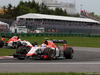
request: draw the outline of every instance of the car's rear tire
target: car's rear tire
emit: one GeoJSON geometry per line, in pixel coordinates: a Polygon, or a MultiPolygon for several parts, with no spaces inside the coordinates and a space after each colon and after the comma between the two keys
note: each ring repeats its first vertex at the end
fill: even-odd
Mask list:
{"type": "Polygon", "coordinates": [[[64,52],[64,57],[67,59],[72,59],[74,54],[74,50],[70,47],[67,47],[64,52]]]}
{"type": "Polygon", "coordinates": [[[24,60],[26,57],[27,52],[27,48],[25,47],[19,47],[16,52],[18,60],[19,59],[20,60],[24,60]]]}
{"type": "Polygon", "coordinates": [[[45,48],[44,52],[44,56],[45,55],[48,57],[46,58],[50,60],[53,59],[55,55],[56,55],[55,50],[54,50],[50,48],[45,48]]]}
{"type": "Polygon", "coordinates": [[[0,41],[0,47],[1,49],[4,45],[4,43],[1,39],[0,41]]]}

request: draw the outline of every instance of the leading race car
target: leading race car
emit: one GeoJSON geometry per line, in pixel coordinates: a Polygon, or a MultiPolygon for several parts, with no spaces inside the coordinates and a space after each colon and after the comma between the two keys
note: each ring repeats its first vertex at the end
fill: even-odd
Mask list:
{"type": "Polygon", "coordinates": [[[67,47],[67,44],[65,40],[45,40],[45,41],[42,45],[38,46],[37,45],[33,46],[30,42],[26,41],[23,41],[23,43],[20,42],[20,47],[18,47],[17,51],[16,49],[16,54],[14,54],[14,57],[20,59],[20,60],[24,60],[24,59],[29,57],[43,59],[51,59],[49,60],[54,59],[56,59],[62,56],[66,58],[67,59],[72,59],[74,54],[74,50],[70,47],[67,47]],[[64,44],[63,49],[64,50],[61,49],[59,49],[61,48],[57,46],[53,43],[63,43],[64,44]]]}
{"type": "Polygon", "coordinates": [[[12,36],[14,37],[8,36],[2,36],[1,40],[0,41],[0,48],[2,48],[4,46],[12,48],[16,48],[17,46],[17,42],[22,40],[18,37],[20,36],[12,36]],[[6,42],[4,42],[5,37],[6,38],[11,38],[6,42]]]}

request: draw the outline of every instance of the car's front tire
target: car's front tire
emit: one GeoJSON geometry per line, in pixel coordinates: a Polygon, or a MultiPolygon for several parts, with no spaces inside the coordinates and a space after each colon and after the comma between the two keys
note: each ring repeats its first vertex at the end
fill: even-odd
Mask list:
{"type": "Polygon", "coordinates": [[[16,52],[18,60],[19,59],[20,60],[24,60],[26,57],[27,51],[26,47],[19,47],[16,52]]]}
{"type": "Polygon", "coordinates": [[[53,59],[56,53],[54,52],[56,51],[50,48],[45,48],[44,52],[44,56],[45,55],[48,57],[46,58],[50,60],[53,59]]]}

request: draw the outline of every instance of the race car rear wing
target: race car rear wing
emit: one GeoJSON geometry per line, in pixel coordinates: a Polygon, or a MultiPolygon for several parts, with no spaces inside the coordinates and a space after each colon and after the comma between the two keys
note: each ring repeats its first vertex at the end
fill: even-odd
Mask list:
{"type": "Polygon", "coordinates": [[[54,44],[55,43],[60,43],[67,44],[66,40],[52,40],[54,44]]]}
{"type": "MultiPolygon", "coordinates": [[[[12,38],[14,36],[2,36],[2,38],[12,38]]],[[[15,36],[18,37],[19,39],[19,36],[15,36]]]]}
{"type": "Polygon", "coordinates": [[[53,40],[52,39],[53,43],[57,43],[57,47],[58,45],[58,43],[63,43],[64,45],[64,51],[65,51],[67,47],[67,43],[66,40],[53,40]]]}
{"type": "Polygon", "coordinates": [[[2,36],[2,38],[11,38],[11,36],[2,36]]]}

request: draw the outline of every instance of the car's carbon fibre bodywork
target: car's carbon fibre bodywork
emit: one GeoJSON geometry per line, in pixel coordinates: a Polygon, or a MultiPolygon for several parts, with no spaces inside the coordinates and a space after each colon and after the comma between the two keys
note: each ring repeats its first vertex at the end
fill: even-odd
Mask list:
{"type": "MultiPolygon", "coordinates": [[[[20,46],[17,50],[15,55],[14,53],[14,57],[18,58],[19,59],[25,59],[27,57],[39,57],[41,59],[52,59],[60,57],[62,53],[61,54],[61,50],[63,52],[63,56],[66,56],[66,51],[67,53],[66,48],[67,50],[67,45],[65,40],[46,40],[44,43],[48,45],[46,47],[42,47],[40,44],[39,46],[37,45],[33,46],[30,42],[26,41],[21,41],[22,45],[23,46],[20,46]],[[53,43],[63,43],[64,44],[64,48],[63,51],[60,49],[58,49],[60,48],[53,43]],[[24,54],[23,53],[23,52],[22,51],[28,52],[24,54]]],[[[70,59],[71,59],[74,57],[70,55],[74,55],[71,53],[74,52],[69,50],[68,57],[70,57],[70,59]]],[[[73,50],[72,47],[71,49],[73,50]]]]}

